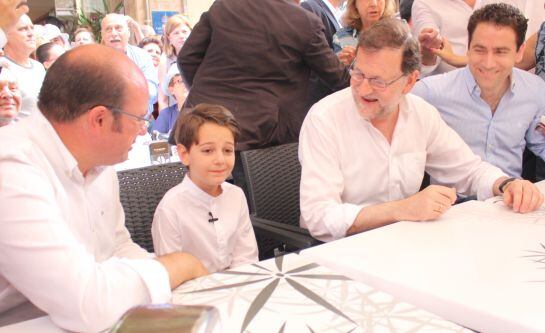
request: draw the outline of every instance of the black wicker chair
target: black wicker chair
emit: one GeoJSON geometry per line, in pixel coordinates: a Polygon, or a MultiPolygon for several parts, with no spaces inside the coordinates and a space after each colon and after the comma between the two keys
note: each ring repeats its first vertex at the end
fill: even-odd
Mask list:
{"type": "Polygon", "coordinates": [[[118,174],[120,190],[120,198],[125,214],[125,224],[131,235],[133,241],[148,251],[153,253],[153,244],[151,234],[151,226],[156,207],[167,191],[181,182],[187,170],[183,164],[178,162],[151,166],[142,168],[120,171],[118,174]]]}
{"type": "Polygon", "coordinates": [[[299,189],[301,173],[301,169],[298,159],[298,143],[292,143],[269,148],[243,151],[241,155],[248,193],[248,199],[252,222],[258,243],[261,260],[272,257],[276,254],[303,249],[321,243],[321,242],[311,237],[307,230],[299,227],[300,210],[299,203],[299,189]],[[280,252],[274,250],[278,248],[280,252]]]}

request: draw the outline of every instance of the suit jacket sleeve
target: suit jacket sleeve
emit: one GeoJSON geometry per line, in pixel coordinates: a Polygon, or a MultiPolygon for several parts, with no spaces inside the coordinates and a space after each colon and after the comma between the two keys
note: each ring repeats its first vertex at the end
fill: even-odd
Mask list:
{"type": "Polygon", "coordinates": [[[199,22],[195,26],[178,55],[177,63],[182,75],[182,77],[187,87],[191,87],[193,83],[193,80],[198,69],[204,58],[207,49],[210,43],[212,29],[209,20],[209,11],[202,14],[199,22]]]}
{"type": "Polygon", "coordinates": [[[347,67],[342,64],[329,46],[325,37],[324,28],[320,21],[311,19],[310,21],[311,27],[311,35],[303,57],[308,66],[318,75],[329,88],[335,91],[348,87],[350,79],[347,67]]]}

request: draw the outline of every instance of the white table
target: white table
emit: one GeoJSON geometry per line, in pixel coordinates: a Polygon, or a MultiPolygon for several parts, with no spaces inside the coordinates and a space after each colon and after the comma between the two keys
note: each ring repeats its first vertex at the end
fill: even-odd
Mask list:
{"type": "Polygon", "coordinates": [[[388,294],[366,285],[346,278],[295,254],[291,254],[280,258],[267,260],[254,265],[245,265],[226,272],[214,274],[188,282],[176,289],[173,295],[173,303],[214,305],[219,310],[222,332],[343,332],[467,332],[467,330],[407,303],[402,302],[388,294]]]}
{"type": "MultiPolygon", "coordinates": [[[[404,302],[386,293],[339,275],[296,254],[291,254],[283,257],[260,262],[254,265],[245,265],[226,272],[217,273],[187,282],[173,292],[173,303],[189,305],[214,305],[219,311],[221,325],[213,332],[297,332],[413,332],[417,333],[454,332],[470,332],[464,328],[442,319],[435,315],[404,302]]],[[[0,333],[27,333],[31,332],[52,333],[64,332],[53,324],[47,316],[0,328],[0,333]]]]}
{"type": "Polygon", "coordinates": [[[488,332],[545,332],[545,209],[524,215],[515,213],[503,205],[484,202],[472,201],[453,207],[436,222],[401,222],[305,250],[300,254],[335,271],[389,293],[449,320],[479,331],[488,332]]]}

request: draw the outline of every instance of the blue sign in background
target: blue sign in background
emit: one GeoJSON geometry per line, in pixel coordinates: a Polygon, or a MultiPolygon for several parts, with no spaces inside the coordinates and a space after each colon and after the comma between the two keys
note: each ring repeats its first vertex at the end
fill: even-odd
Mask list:
{"type": "Polygon", "coordinates": [[[152,11],[152,17],[153,27],[156,33],[156,34],[161,35],[163,34],[163,28],[167,21],[170,16],[180,13],[176,11],[152,11]]]}

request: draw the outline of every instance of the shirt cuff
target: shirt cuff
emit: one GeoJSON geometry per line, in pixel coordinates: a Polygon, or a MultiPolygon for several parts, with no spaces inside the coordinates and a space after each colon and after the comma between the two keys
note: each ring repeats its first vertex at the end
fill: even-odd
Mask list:
{"type": "Polygon", "coordinates": [[[342,211],[340,215],[332,214],[335,216],[328,216],[325,220],[325,224],[331,235],[334,240],[339,239],[345,237],[349,228],[351,227],[360,211],[365,206],[361,205],[349,204],[346,203],[339,206],[338,208],[342,211]]]}
{"type": "Polygon", "coordinates": [[[165,303],[169,302],[172,297],[168,273],[164,267],[159,261],[152,259],[146,259],[136,260],[123,260],[138,273],[148,290],[151,304],[165,303]]]}
{"type": "Polygon", "coordinates": [[[477,199],[482,201],[494,196],[493,189],[494,183],[501,177],[509,177],[498,168],[494,167],[497,170],[488,172],[482,177],[484,178],[482,182],[477,191],[477,199]]]}
{"type": "Polygon", "coordinates": [[[0,48],[2,48],[6,45],[7,41],[7,37],[3,30],[0,27],[0,48]]]}

